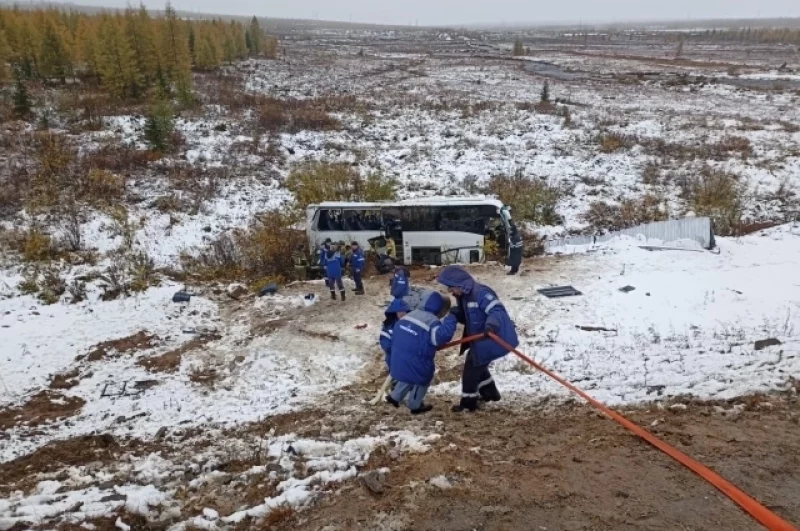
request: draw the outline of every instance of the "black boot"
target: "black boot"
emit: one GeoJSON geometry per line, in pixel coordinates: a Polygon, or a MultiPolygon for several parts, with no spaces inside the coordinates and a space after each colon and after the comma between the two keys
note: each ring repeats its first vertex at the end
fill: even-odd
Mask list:
{"type": "Polygon", "coordinates": [[[362,289],[360,290],[355,290],[355,294],[360,296],[365,295],[365,291],[362,289]]]}
{"type": "Polygon", "coordinates": [[[434,406],[426,404],[423,403],[419,408],[410,411],[412,415],[418,415],[426,413],[432,410],[434,406]]]}
{"type": "Polygon", "coordinates": [[[494,381],[486,385],[482,386],[479,390],[480,395],[481,399],[487,402],[497,402],[501,400],[501,396],[494,381]]]}
{"type": "Polygon", "coordinates": [[[385,401],[389,404],[393,405],[396,408],[398,408],[400,404],[389,395],[386,395],[385,397],[385,401]]]}
{"type": "Polygon", "coordinates": [[[341,293],[341,297],[342,301],[345,301],[346,299],[346,292],[345,290],[341,290],[340,293],[341,293]]]}
{"type": "Polygon", "coordinates": [[[330,291],[331,298],[332,300],[336,300],[336,292],[333,290],[330,291]]]}
{"type": "Polygon", "coordinates": [[[465,411],[474,412],[478,410],[478,397],[462,397],[459,404],[452,407],[452,411],[457,413],[465,411]]]}

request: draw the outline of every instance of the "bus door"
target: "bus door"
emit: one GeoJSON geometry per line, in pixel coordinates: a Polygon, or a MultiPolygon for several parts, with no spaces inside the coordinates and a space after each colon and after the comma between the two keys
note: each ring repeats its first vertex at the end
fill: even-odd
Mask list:
{"type": "Polygon", "coordinates": [[[388,246],[389,254],[396,263],[405,264],[404,257],[409,255],[405,248],[408,242],[404,242],[403,233],[403,227],[401,215],[401,209],[398,207],[386,207],[381,210],[383,232],[386,238],[390,241],[388,246]]]}

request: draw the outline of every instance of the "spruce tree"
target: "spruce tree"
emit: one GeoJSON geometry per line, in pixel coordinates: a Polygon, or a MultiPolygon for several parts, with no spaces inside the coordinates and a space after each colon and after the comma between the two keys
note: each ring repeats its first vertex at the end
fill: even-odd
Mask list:
{"type": "Polygon", "coordinates": [[[167,76],[175,86],[178,96],[182,103],[189,104],[193,101],[191,73],[191,59],[189,51],[188,40],[182,21],[178,18],[173,6],[168,2],[166,6],[163,24],[162,45],[162,55],[164,63],[164,69],[167,76]]]}
{"type": "Polygon", "coordinates": [[[545,82],[541,92],[540,101],[543,104],[550,104],[550,91],[549,80],[545,80],[545,82]]]}
{"type": "Polygon", "coordinates": [[[16,82],[13,97],[14,113],[18,118],[27,119],[31,113],[31,104],[30,97],[22,78],[22,74],[18,69],[15,73],[16,82]]]}
{"type": "Polygon", "coordinates": [[[264,48],[263,35],[257,18],[253,16],[248,30],[249,42],[250,42],[249,51],[251,56],[260,56],[264,48]]]}
{"type": "Polygon", "coordinates": [[[137,95],[141,93],[142,89],[150,87],[155,82],[156,67],[158,60],[156,51],[155,38],[153,31],[153,22],[144,6],[140,5],[138,11],[134,12],[131,8],[127,9],[124,16],[125,36],[132,54],[134,63],[139,74],[138,79],[142,86],[136,88],[137,95]]]}
{"type": "Polygon", "coordinates": [[[9,77],[9,71],[7,65],[11,58],[11,50],[6,38],[4,29],[0,29],[0,82],[6,81],[9,77]]]}
{"type": "Polygon", "coordinates": [[[142,76],[136,63],[135,56],[124,33],[124,29],[119,18],[108,15],[104,15],[101,19],[98,35],[98,66],[102,82],[112,95],[119,98],[139,97],[142,84],[142,76]]]}
{"type": "Polygon", "coordinates": [[[66,83],[66,75],[69,68],[69,61],[66,48],[63,40],[53,22],[48,21],[44,28],[40,56],[40,74],[46,79],[54,79],[59,81],[63,84],[66,83]]]}
{"type": "Polygon", "coordinates": [[[145,140],[151,150],[162,153],[168,151],[171,147],[171,139],[174,128],[173,112],[168,103],[164,101],[158,101],[151,109],[146,119],[144,131],[145,140]]]}

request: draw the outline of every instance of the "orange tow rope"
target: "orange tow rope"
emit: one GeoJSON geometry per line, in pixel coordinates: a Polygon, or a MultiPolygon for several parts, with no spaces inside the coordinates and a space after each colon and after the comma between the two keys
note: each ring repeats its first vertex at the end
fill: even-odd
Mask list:
{"type": "MultiPolygon", "coordinates": [[[[771,531],[799,531],[792,524],[784,520],[721,476],[702,464],[688,456],[603,404],[572,384],[556,373],[544,367],[513,347],[493,333],[487,333],[488,337],[536,369],[542,372],[562,385],[578,395],[604,414],[635,435],[639,437],[688,468],[722,492],[765,527],[771,531]]],[[[484,335],[475,335],[445,344],[442,349],[481,339],[484,335]]]]}

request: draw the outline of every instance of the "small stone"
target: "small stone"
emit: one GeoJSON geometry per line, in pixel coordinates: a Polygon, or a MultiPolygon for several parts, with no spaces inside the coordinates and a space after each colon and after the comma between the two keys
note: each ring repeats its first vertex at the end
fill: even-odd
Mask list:
{"type": "Polygon", "coordinates": [[[157,431],[155,436],[155,440],[158,441],[162,440],[166,435],[168,429],[165,425],[164,427],[162,427],[157,431]]]}
{"type": "Polygon", "coordinates": [[[235,300],[239,300],[247,294],[248,290],[244,285],[240,284],[232,284],[227,287],[227,293],[229,297],[235,300]]]}
{"type": "Polygon", "coordinates": [[[377,471],[371,471],[360,476],[360,482],[367,490],[373,494],[382,495],[385,491],[385,480],[384,475],[377,471]]]}
{"type": "Polygon", "coordinates": [[[219,518],[219,514],[216,510],[209,508],[205,507],[202,512],[205,517],[210,520],[215,520],[219,518]]]}
{"type": "Polygon", "coordinates": [[[503,515],[507,514],[511,512],[511,508],[504,506],[484,506],[479,509],[481,513],[493,515],[494,514],[499,515],[503,515]]]}

